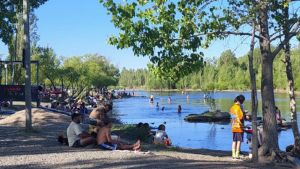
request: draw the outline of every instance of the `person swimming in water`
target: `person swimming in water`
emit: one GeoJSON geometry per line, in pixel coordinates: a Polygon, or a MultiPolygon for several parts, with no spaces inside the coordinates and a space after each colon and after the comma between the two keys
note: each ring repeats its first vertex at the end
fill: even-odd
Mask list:
{"type": "Polygon", "coordinates": [[[178,113],[181,113],[181,106],[179,104],[178,109],[178,113]]]}
{"type": "Polygon", "coordinates": [[[156,107],[159,107],[159,103],[158,101],[156,107]]]}

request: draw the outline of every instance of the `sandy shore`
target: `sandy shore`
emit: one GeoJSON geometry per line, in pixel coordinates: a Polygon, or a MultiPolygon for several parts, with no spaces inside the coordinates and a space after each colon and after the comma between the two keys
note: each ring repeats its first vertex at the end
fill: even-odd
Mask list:
{"type": "MultiPolygon", "coordinates": [[[[56,113],[41,109],[33,108],[32,111],[33,126],[40,126],[42,133],[28,133],[20,132],[20,127],[25,126],[25,111],[19,111],[12,115],[0,120],[0,168],[112,168],[116,169],[121,168],[180,168],[251,168],[252,164],[245,158],[240,161],[233,161],[231,158],[231,152],[227,151],[220,151],[201,149],[180,149],[176,151],[143,151],[139,152],[127,151],[104,151],[91,146],[88,148],[72,148],[62,145],[56,141],[59,132],[65,132],[71,120],[69,116],[56,113]]],[[[276,168],[269,166],[263,165],[259,168],[276,168]]]]}

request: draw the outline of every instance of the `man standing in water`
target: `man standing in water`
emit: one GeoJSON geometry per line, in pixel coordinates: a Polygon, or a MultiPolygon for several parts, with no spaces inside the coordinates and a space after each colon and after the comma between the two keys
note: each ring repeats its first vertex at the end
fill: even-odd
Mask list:
{"type": "Polygon", "coordinates": [[[243,113],[240,107],[240,106],[243,102],[243,98],[241,96],[237,96],[236,101],[232,107],[231,106],[230,112],[232,119],[232,131],[233,135],[232,152],[232,159],[240,159],[239,154],[240,150],[241,142],[243,142],[243,134],[242,127],[243,113]]]}

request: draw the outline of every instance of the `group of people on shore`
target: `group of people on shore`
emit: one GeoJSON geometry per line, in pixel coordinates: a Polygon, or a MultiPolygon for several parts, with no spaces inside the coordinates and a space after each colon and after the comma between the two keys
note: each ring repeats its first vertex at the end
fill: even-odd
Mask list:
{"type": "Polygon", "coordinates": [[[107,104],[96,108],[89,114],[90,125],[95,126],[91,133],[84,131],[80,124],[81,119],[81,115],[78,111],[74,111],[71,115],[72,121],[67,129],[67,136],[60,132],[58,139],[59,142],[67,144],[71,147],[84,147],[93,144],[102,149],[109,150],[138,150],[140,147],[140,143],[139,139],[134,145],[124,145],[119,141],[112,140],[111,135],[111,128],[115,119],[108,117],[108,112],[112,110],[112,105],[107,104]]]}

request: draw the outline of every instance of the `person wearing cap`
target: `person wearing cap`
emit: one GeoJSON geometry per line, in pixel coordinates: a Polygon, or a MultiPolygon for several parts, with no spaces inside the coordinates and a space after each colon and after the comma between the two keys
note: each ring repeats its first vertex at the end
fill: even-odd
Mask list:
{"type": "Polygon", "coordinates": [[[90,124],[93,125],[102,127],[103,125],[104,127],[103,119],[107,117],[107,113],[112,110],[112,106],[109,104],[107,104],[103,107],[95,108],[90,114],[89,116],[90,120],[90,124]]]}
{"type": "Polygon", "coordinates": [[[103,122],[104,122],[104,127],[102,127],[99,131],[97,135],[97,139],[96,140],[99,147],[99,148],[107,150],[118,150],[116,149],[123,150],[138,150],[140,147],[140,140],[139,140],[133,145],[123,145],[121,142],[112,140],[111,137],[111,130],[113,119],[109,118],[105,118],[103,122]]]}
{"type": "Polygon", "coordinates": [[[68,142],[70,147],[83,147],[94,143],[95,140],[94,137],[85,131],[84,131],[80,125],[80,123],[81,115],[78,113],[74,113],[71,115],[72,121],[68,128],[67,129],[67,134],[68,142]]]}

